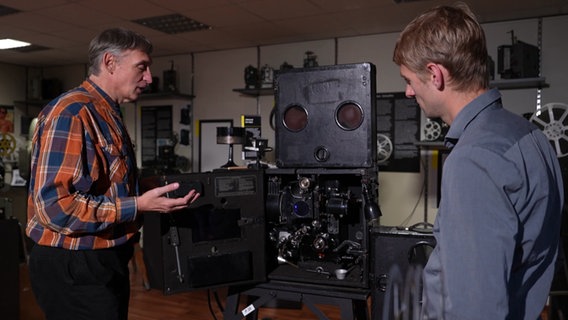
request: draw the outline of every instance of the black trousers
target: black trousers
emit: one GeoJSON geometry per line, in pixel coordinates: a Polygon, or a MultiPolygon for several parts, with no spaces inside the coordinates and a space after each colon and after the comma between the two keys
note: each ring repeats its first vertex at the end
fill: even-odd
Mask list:
{"type": "Polygon", "coordinates": [[[33,292],[40,307],[44,312],[47,320],[78,320],[83,319],[102,320],[127,320],[130,291],[130,285],[128,263],[133,254],[133,247],[130,243],[116,248],[96,250],[80,250],[76,251],[36,245],[31,249],[29,262],[30,278],[33,292]]]}

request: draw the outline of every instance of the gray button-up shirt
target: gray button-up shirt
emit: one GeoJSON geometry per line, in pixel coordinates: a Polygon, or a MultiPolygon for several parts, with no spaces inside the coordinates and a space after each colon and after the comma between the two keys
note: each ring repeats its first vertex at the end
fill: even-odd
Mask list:
{"type": "Polygon", "coordinates": [[[446,135],[446,145],[452,149],[443,165],[441,201],[434,228],[437,244],[424,271],[424,311],[430,319],[460,320],[475,319],[537,319],[546,301],[554,273],[554,267],[558,249],[563,195],[562,177],[556,154],[544,134],[527,120],[504,109],[499,91],[493,89],[476,98],[459,113],[446,135]]]}

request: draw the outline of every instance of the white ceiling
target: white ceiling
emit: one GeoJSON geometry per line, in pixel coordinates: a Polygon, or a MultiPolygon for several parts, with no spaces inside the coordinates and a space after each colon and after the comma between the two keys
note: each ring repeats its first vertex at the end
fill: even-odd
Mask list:
{"type": "MultiPolygon", "coordinates": [[[[400,31],[404,25],[420,12],[435,5],[454,2],[438,0],[397,0],[398,4],[393,0],[0,0],[1,4],[21,11],[15,14],[0,16],[0,38],[12,38],[50,48],[42,51],[30,52],[0,51],[0,62],[32,66],[49,66],[82,63],[86,62],[86,54],[89,41],[100,31],[106,28],[120,26],[132,29],[146,35],[155,45],[154,57],[226,49],[335,38],[400,31]],[[181,33],[173,35],[162,33],[132,22],[136,19],[165,15],[178,13],[212,26],[211,30],[181,33]]],[[[482,22],[490,22],[568,14],[568,0],[469,0],[470,5],[482,22]]]]}

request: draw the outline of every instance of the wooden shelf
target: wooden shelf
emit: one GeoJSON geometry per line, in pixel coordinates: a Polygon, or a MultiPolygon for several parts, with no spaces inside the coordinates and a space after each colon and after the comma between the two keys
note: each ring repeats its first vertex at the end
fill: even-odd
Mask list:
{"type": "MultiPolygon", "coordinates": [[[[140,95],[138,100],[167,99],[187,99],[189,100],[195,98],[195,96],[187,94],[176,93],[170,92],[160,92],[156,93],[144,93],[140,95]]],[[[42,107],[48,104],[52,99],[46,100],[32,99],[34,100],[24,100],[14,101],[14,104],[18,106],[29,106],[42,107]]]]}
{"type": "Polygon", "coordinates": [[[171,92],[158,92],[156,93],[144,93],[140,95],[138,100],[160,99],[192,99],[196,97],[193,95],[179,93],[171,92]]]}
{"type": "Polygon", "coordinates": [[[418,141],[414,143],[416,146],[421,147],[428,148],[436,150],[442,150],[447,149],[443,141],[418,141]]]}
{"type": "Polygon", "coordinates": [[[529,78],[507,79],[502,79],[498,80],[490,81],[490,87],[492,87],[504,90],[509,89],[516,89],[539,88],[545,88],[549,87],[544,77],[536,77],[534,78],[529,78]]]}
{"type": "Polygon", "coordinates": [[[37,99],[34,99],[30,100],[22,100],[14,101],[15,106],[16,105],[31,106],[37,106],[42,107],[48,104],[51,100],[43,100],[37,99]]]}
{"type": "Polygon", "coordinates": [[[274,93],[274,89],[272,88],[252,88],[250,89],[244,88],[242,89],[233,89],[234,92],[238,92],[244,95],[256,97],[260,96],[273,95],[274,93]]]}

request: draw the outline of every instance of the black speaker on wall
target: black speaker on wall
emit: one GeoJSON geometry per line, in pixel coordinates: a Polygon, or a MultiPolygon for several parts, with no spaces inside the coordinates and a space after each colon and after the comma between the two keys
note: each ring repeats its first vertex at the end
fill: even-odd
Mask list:
{"type": "Polygon", "coordinates": [[[369,62],[287,70],[278,74],[275,80],[276,112],[275,116],[276,158],[277,167],[361,168],[374,166],[376,158],[376,119],[375,115],[376,95],[376,73],[375,66],[369,62]]]}
{"type": "MultiPolygon", "coordinates": [[[[404,230],[394,227],[380,226],[371,229],[371,234],[372,266],[373,274],[371,286],[372,292],[371,296],[372,302],[371,312],[372,314],[372,319],[383,319],[383,314],[385,307],[385,297],[389,294],[393,295],[392,289],[395,282],[399,290],[418,286],[421,290],[421,283],[406,283],[412,281],[416,282],[415,274],[412,274],[409,270],[419,272],[425,266],[430,254],[436,245],[435,239],[431,233],[404,230]]],[[[388,299],[389,316],[395,307],[392,299],[388,299]]],[[[419,299],[422,295],[410,297],[413,299],[419,299]]],[[[398,299],[403,299],[401,294],[398,299]]]]}

